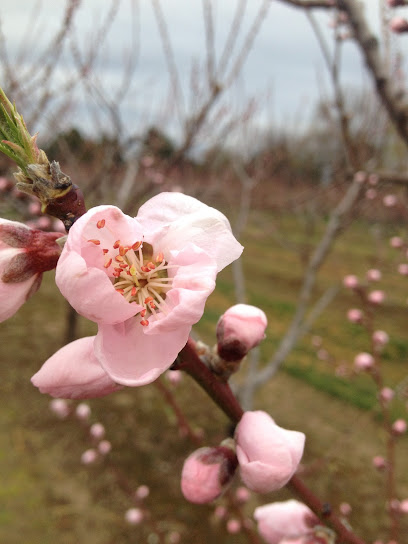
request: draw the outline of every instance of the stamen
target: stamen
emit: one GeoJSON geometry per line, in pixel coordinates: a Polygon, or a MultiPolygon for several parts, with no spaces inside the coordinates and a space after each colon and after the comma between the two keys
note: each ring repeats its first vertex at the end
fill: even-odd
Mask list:
{"type": "Polygon", "coordinates": [[[143,326],[147,326],[149,325],[149,321],[147,320],[143,320],[139,323],[143,326]]]}
{"type": "Polygon", "coordinates": [[[107,254],[109,251],[109,249],[103,249],[102,252],[103,250],[103,254],[107,254]]]}
{"type": "Polygon", "coordinates": [[[156,267],[154,263],[150,261],[151,262],[146,263],[148,264],[146,265],[149,270],[154,270],[156,267]]]}
{"type": "Polygon", "coordinates": [[[120,289],[115,290],[122,295],[124,294],[124,289],[120,288],[120,289]]]}
{"type": "Polygon", "coordinates": [[[127,250],[124,246],[120,246],[119,248],[119,252],[120,256],[124,256],[126,254],[127,250]]]}
{"type": "Polygon", "coordinates": [[[131,248],[135,251],[136,251],[141,247],[142,243],[142,241],[138,241],[132,245],[131,248]]]}
{"type": "Polygon", "coordinates": [[[96,239],[89,239],[88,242],[90,242],[96,245],[100,245],[101,241],[100,243],[100,240],[96,239]]]}
{"type": "Polygon", "coordinates": [[[136,295],[137,291],[137,290],[136,286],[133,286],[131,292],[131,296],[134,297],[136,295]]]}
{"type": "Polygon", "coordinates": [[[112,263],[112,258],[110,258],[104,265],[105,268],[109,268],[109,267],[112,263]]]}
{"type": "Polygon", "coordinates": [[[118,249],[120,245],[120,240],[117,240],[113,245],[113,247],[114,249],[118,249]]]}
{"type": "Polygon", "coordinates": [[[162,263],[164,260],[164,255],[161,251],[156,257],[156,263],[162,263]]]}
{"type": "Polygon", "coordinates": [[[123,262],[124,260],[122,256],[118,255],[115,257],[115,260],[118,262],[123,262]]]}
{"type": "Polygon", "coordinates": [[[145,298],[144,303],[147,304],[153,301],[154,300],[152,296],[149,296],[145,298]]]}
{"type": "Polygon", "coordinates": [[[141,317],[145,317],[147,311],[148,310],[144,309],[140,312],[141,317]]]}
{"type": "Polygon", "coordinates": [[[102,219],[98,221],[97,224],[97,228],[100,229],[104,227],[105,225],[105,219],[102,219]]]}

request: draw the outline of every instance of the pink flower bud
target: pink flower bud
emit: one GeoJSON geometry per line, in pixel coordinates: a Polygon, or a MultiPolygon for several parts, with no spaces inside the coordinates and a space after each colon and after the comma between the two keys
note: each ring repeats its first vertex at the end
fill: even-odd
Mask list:
{"type": "Polygon", "coordinates": [[[347,288],[354,289],[359,286],[359,281],[356,275],[346,275],[343,279],[343,285],[347,288]]]}
{"type": "MultiPolygon", "coordinates": [[[[396,195],[390,194],[384,196],[383,201],[384,206],[388,207],[392,207],[396,205],[398,201],[396,195]]],[[[408,31],[408,26],[407,28],[408,31]]],[[[408,25],[408,21],[407,24],[408,25]]]]}
{"type": "Polygon", "coordinates": [[[150,492],[150,490],[148,486],[146,485],[140,485],[136,490],[135,495],[137,499],[143,500],[149,496],[150,492]]]}
{"type": "Polygon", "coordinates": [[[169,544],[178,544],[181,540],[181,534],[177,531],[171,531],[168,536],[168,540],[169,544]]]}
{"type": "Polygon", "coordinates": [[[91,412],[91,410],[88,404],[84,403],[81,403],[77,405],[75,412],[76,417],[81,420],[84,421],[88,420],[90,416],[91,412]]]}
{"type": "Polygon", "coordinates": [[[92,438],[96,439],[97,440],[101,440],[105,435],[105,430],[104,426],[100,423],[94,423],[90,428],[89,432],[92,438]]]}
{"type": "Polygon", "coordinates": [[[0,322],[9,318],[21,307],[23,303],[37,291],[41,283],[43,273],[56,267],[61,250],[56,240],[61,237],[61,233],[48,233],[38,230],[31,229],[21,223],[0,219],[0,322]]]}
{"type": "Polygon", "coordinates": [[[246,487],[240,486],[242,487],[237,488],[235,495],[237,501],[241,503],[245,503],[250,499],[251,493],[246,487]]]}
{"type": "Polygon", "coordinates": [[[265,313],[257,307],[244,304],[238,304],[228,309],[220,318],[217,325],[217,333],[218,353],[221,358],[227,361],[237,361],[242,359],[248,352],[251,349],[258,345],[265,337],[265,331],[267,324],[267,319],[265,313]]]}
{"type": "Polygon", "coordinates": [[[240,521],[236,519],[231,519],[229,520],[228,520],[226,528],[227,528],[227,532],[231,534],[238,534],[240,531],[242,527],[240,521]]]}
{"type": "Polygon", "coordinates": [[[379,176],[376,174],[370,174],[368,178],[368,181],[370,185],[375,186],[378,184],[379,180],[379,176]]]}
{"type": "Polygon", "coordinates": [[[125,513],[125,519],[128,524],[133,525],[137,525],[141,523],[143,519],[144,516],[142,510],[138,508],[129,508],[125,513]]]}
{"type": "Polygon", "coordinates": [[[63,399],[54,399],[50,402],[49,406],[51,411],[61,419],[64,419],[69,416],[70,410],[68,403],[63,399]]]}
{"type": "Polygon", "coordinates": [[[376,269],[369,269],[367,272],[366,276],[368,281],[378,281],[381,279],[382,275],[380,270],[376,269]]]}
{"type": "Polygon", "coordinates": [[[167,370],[165,374],[166,379],[172,384],[174,385],[178,385],[181,381],[183,377],[183,375],[182,371],[178,370],[167,370]]]}
{"type": "Polygon", "coordinates": [[[408,514],[408,499],[405,499],[400,502],[400,512],[404,514],[408,514]]]}
{"type": "Polygon", "coordinates": [[[349,516],[351,513],[352,509],[349,503],[346,503],[344,502],[339,505],[339,509],[340,513],[344,516],[349,516]]]}
{"type": "Polygon", "coordinates": [[[31,215],[37,215],[41,213],[41,205],[39,201],[31,201],[28,206],[28,210],[31,215]]]}
{"type": "Polygon", "coordinates": [[[112,447],[111,443],[107,440],[103,440],[99,442],[97,448],[100,454],[102,455],[106,455],[111,451],[112,447]]]}
{"type": "Polygon", "coordinates": [[[377,191],[373,188],[369,188],[365,193],[365,195],[366,199],[370,200],[374,200],[375,199],[377,195],[377,191]]]}
{"type": "Polygon", "coordinates": [[[381,347],[387,344],[389,340],[389,336],[386,332],[381,330],[377,330],[376,332],[375,330],[372,336],[373,341],[377,346],[381,347]]]}
{"type": "Polygon", "coordinates": [[[408,31],[408,21],[405,19],[401,17],[394,17],[390,22],[390,28],[393,32],[398,33],[403,33],[408,31]]]}
{"type": "Polygon", "coordinates": [[[390,402],[393,398],[395,394],[393,390],[392,389],[388,387],[385,387],[381,389],[380,394],[380,399],[387,403],[390,402]]]}
{"type": "Polygon", "coordinates": [[[385,458],[381,456],[375,456],[374,458],[373,456],[372,462],[374,467],[379,470],[383,470],[386,468],[387,464],[385,458]]]}
{"type": "Polygon", "coordinates": [[[375,290],[368,293],[367,297],[368,301],[374,304],[378,305],[383,303],[385,299],[385,295],[384,291],[379,290],[375,290]]]}
{"type": "Polygon", "coordinates": [[[392,426],[392,430],[395,435],[401,435],[405,433],[407,429],[407,425],[406,421],[402,419],[399,419],[395,421],[392,426]]]}
{"type": "Polygon", "coordinates": [[[98,456],[97,450],[93,449],[89,449],[85,451],[84,451],[81,457],[81,463],[85,465],[93,464],[96,460],[98,456]]]}
{"type": "Polygon", "coordinates": [[[303,433],[284,429],[278,426],[266,412],[260,411],[246,411],[237,426],[235,434],[236,442],[236,449],[242,480],[249,489],[259,493],[265,493],[279,489],[287,483],[296,471],[303,453],[305,438],[303,433]]]}
{"type": "Polygon", "coordinates": [[[406,276],[408,275],[408,263],[402,263],[398,265],[398,269],[397,269],[399,274],[406,276]]]}
{"type": "Polygon", "coordinates": [[[372,368],[374,366],[375,362],[374,357],[370,354],[365,352],[361,352],[363,353],[360,353],[355,357],[354,362],[355,367],[359,370],[368,370],[372,368]]]}
{"type": "Polygon", "coordinates": [[[306,535],[310,533],[312,527],[318,523],[318,519],[310,509],[304,504],[296,500],[292,499],[284,502],[277,502],[257,507],[254,512],[254,517],[258,523],[258,530],[261,535],[268,544],[278,544],[285,539],[295,539],[306,535]]]}
{"type": "Polygon", "coordinates": [[[403,239],[402,238],[398,236],[395,236],[390,239],[390,246],[396,249],[403,247],[404,243],[403,239]]]}
{"type": "Polygon", "coordinates": [[[184,496],[187,500],[193,503],[200,504],[211,502],[221,495],[232,480],[237,467],[237,459],[235,454],[231,448],[226,446],[220,446],[214,448],[204,447],[199,449],[194,452],[185,460],[181,477],[181,489],[184,496]]]}
{"type": "Polygon", "coordinates": [[[214,512],[215,517],[219,519],[224,519],[227,513],[227,510],[225,506],[221,505],[217,506],[214,512]]]}
{"type": "Polygon", "coordinates": [[[348,310],[347,315],[348,320],[353,323],[361,323],[363,319],[363,313],[361,310],[354,308],[348,310]]]}
{"type": "Polygon", "coordinates": [[[367,181],[367,176],[366,172],[362,171],[359,171],[355,173],[354,177],[354,181],[355,181],[358,183],[365,183],[366,179],[367,181]]]}

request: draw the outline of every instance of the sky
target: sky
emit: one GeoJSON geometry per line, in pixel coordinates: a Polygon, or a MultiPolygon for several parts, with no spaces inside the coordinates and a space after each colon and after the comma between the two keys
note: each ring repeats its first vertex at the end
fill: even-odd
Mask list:
{"type": "MultiPolygon", "coordinates": [[[[322,55],[311,27],[303,11],[272,0],[269,8],[240,74],[220,104],[220,114],[240,112],[253,97],[258,108],[253,117],[258,125],[285,128],[296,127],[313,113],[316,102],[321,94],[330,93],[330,85],[322,55]]],[[[125,59],[132,57],[137,62],[130,89],[120,105],[128,134],[135,133],[134,126],[150,125],[156,119],[168,124],[170,132],[180,130],[179,119],[173,101],[169,99],[170,80],[151,0],[140,0],[132,3],[138,8],[132,12],[130,0],[115,1],[119,6],[93,69],[103,93],[110,97],[120,83],[125,59]]],[[[16,0],[0,4],[0,19],[10,61],[20,76],[33,62],[40,66],[39,55],[59,27],[65,4],[64,0],[16,0]]],[[[191,112],[191,104],[197,103],[197,91],[191,92],[192,67],[201,67],[201,74],[205,73],[205,36],[203,18],[203,2],[199,0],[161,0],[160,4],[173,52],[183,97],[179,104],[184,104],[184,111],[191,112]]],[[[85,53],[91,47],[111,5],[107,0],[83,0],[74,20],[73,42],[78,50],[85,53]]],[[[350,40],[344,43],[341,78],[346,88],[366,89],[371,83],[365,72],[359,50],[350,40]]],[[[219,62],[239,0],[211,0],[214,25],[215,58],[219,62]]],[[[78,94],[76,99],[77,107],[68,118],[70,122],[85,129],[93,126],[95,117],[89,114],[96,108],[94,101],[78,94]]],[[[237,38],[235,52],[236,56],[263,0],[248,0],[242,25],[237,38]]],[[[60,59],[53,81],[56,85],[67,79],[73,68],[72,52],[67,47],[60,59]]],[[[364,0],[369,21],[375,32],[379,32],[378,0],[364,0]]],[[[331,17],[325,10],[313,12],[329,42],[332,34],[329,24],[331,17]]],[[[204,81],[202,77],[194,81],[199,89],[204,81]]],[[[102,123],[109,127],[110,119],[107,115],[102,123]]],[[[52,117],[52,108],[46,114],[52,117]]]]}

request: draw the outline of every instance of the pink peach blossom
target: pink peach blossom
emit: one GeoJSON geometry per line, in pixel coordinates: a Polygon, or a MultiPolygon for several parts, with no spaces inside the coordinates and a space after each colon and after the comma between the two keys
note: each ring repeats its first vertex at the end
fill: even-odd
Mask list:
{"type": "Polygon", "coordinates": [[[236,445],[236,451],[242,480],[249,489],[259,493],[266,493],[283,487],[295,473],[303,453],[305,438],[303,433],[284,429],[278,426],[266,412],[260,411],[246,411],[237,426],[235,433],[236,445]]]}
{"type": "Polygon", "coordinates": [[[405,433],[407,429],[407,424],[405,420],[403,419],[397,419],[392,425],[392,430],[395,435],[400,435],[405,433]]]}
{"type": "Polygon", "coordinates": [[[68,404],[65,399],[56,398],[51,401],[49,406],[51,411],[61,419],[63,419],[67,418],[70,413],[70,408],[68,404]]]}
{"type": "Polygon", "coordinates": [[[56,241],[62,235],[58,233],[48,233],[30,228],[23,224],[18,222],[0,219],[0,322],[5,320],[14,315],[17,311],[38,289],[41,283],[43,272],[51,270],[56,266],[61,250],[56,241]]]}
{"type": "Polygon", "coordinates": [[[257,507],[254,512],[254,517],[258,524],[258,530],[261,535],[268,544],[278,544],[285,539],[294,539],[311,534],[311,528],[318,523],[318,519],[310,509],[304,504],[296,500],[292,499],[284,502],[277,502],[257,507]]]}
{"type": "Polygon", "coordinates": [[[131,525],[137,525],[141,523],[143,521],[144,515],[142,510],[134,507],[129,509],[125,512],[125,521],[131,525]]]}
{"type": "Polygon", "coordinates": [[[55,397],[72,398],[92,398],[106,395],[118,390],[122,387],[116,384],[104,371],[95,357],[93,347],[94,337],[85,337],[70,343],[63,347],[47,360],[40,369],[31,379],[32,383],[43,392],[55,397]]]}
{"type": "Polygon", "coordinates": [[[380,330],[376,330],[375,332],[374,330],[372,337],[373,341],[377,346],[382,347],[386,345],[388,343],[389,339],[389,335],[384,331],[380,330]]]}
{"type": "Polygon", "coordinates": [[[233,237],[229,223],[223,214],[191,197],[176,193],[161,193],[144,204],[135,219],[127,216],[114,206],[100,206],[92,209],[78,219],[71,229],[57,267],[56,282],[62,293],[79,313],[99,324],[94,346],[95,355],[101,366],[114,382],[130,386],[137,386],[152,382],[171,365],[187,341],[192,325],[201,318],[207,297],[214,290],[216,274],[241,255],[242,247],[233,237]]]}
{"type": "Polygon", "coordinates": [[[227,532],[231,534],[238,534],[241,530],[242,526],[240,521],[236,519],[232,518],[233,519],[228,520],[226,527],[227,528],[227,532]]]}
{"type": "Polygon", "coordinates": [[[202,504],[210,502],[219,497],[229,484],[234,476],[237,465],[237,460],[235,454],[231,448],[226,446],[220,446],[215,448],[203,447],[193,452],[184,462],[181,479],[181,489],[184,496],[188,501],[197,504],[202,504]]]}
{"type": "Polygon", "coordinates": [[[361,323],[363,319],[363,312],[359,309],[353,308],[348,310],[347,315],[348,320],[353,323],[361,323]]]}
{"type": "Polygon", "coordinates": [[[382,388],[379,395],[382,400],[387,403],[391,401],[394,397],[395,393],[392,389],[388,387],[383,387],[385,388],[382,388]]]}
{"type": "Polygon", "coordinates": [[[386,468],[387,464],[387,463],[384,457],[380,456],[374,456],[372,460],[373,465],[376,469],[380,470],[384,470],[386,468]]]}
{"type": "Polygon", "coordinates": [[[98,443],[97,447],[98,451],[101,455],[106,455],[110,452],[112,448],[112,443],[107,440],[102,440],[98,443]]]}
{"type": "Polygon", "coordinates": [[[396,195],[392,194],[388,194],[384,196],[383,201],[384,206],[388,207],[392,207],[396,205],[398,201],[398,199],[396,195]]]}
{"type": "Polygon", "coordinates": [[[385,295],[384,291],[378,290],[374,290],[374,291],[369,292],[367,298],[370,303],[378,305],[383,303],[385,299],[385,295]]]}
{"type": "Polygon", "coordinates": [[[368,281],[378,281],[381,279],[382,275],[380,270],[376,269],[369,269],[367,272],[366,276],[368,281]]]}
{"type": "Polygon", "coordinates": [[[249,351],[260,343],[265,337],[265,331],[267,324],[267,319],[265,313],[257,307],[245,304],[238,304],[229,308],[219,319],[216,330],[218,353],[223,360],[232,361],[236,361],[242,359],[249,351]]]}
{"type": "Polygon", "coordinates": [[[98,452],[94,449],[89,449],[85,451],[84,451],[81,457],[81,463],[87,465],[92,464],[96,461],[98,457],[98,452]]]}
{"type": "Polygon", "coordinates": [[[91,426],[89,430],[90,436],[96,440],[100,440],[105,436],[106,430],[105,432],[105,428],[102,423],[97,422],[92,425],[91,426]]]}

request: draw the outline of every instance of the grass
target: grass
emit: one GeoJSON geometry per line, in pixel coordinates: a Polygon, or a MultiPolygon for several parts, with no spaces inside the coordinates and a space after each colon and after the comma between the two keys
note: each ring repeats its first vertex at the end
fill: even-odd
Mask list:
{"type": "MultiPolygon", "coordinates": [[[[83,544],[100,544],[146,542],[154,529],[146,524],[132,530],[123,523],[123,512],[133,504],[117,483],[109,463],[86,468],[79,463],[81,453],[91,445],[84,429],[74,419],[59,421],[48,409],[49,400],[31,386],[29,379],[45,359],[61,346],[66,305],[53,284],[52,274],[48,274],[41,289],[16,316],[1,325],[0,359],[2,363],[1,396],[0,470],[3,476],[0,492],[0,541],[9,544],[83,544]]],[[[352,363],[356,352],[369,350],[369,339],[361,327],[348,323],[345,317],[348,308],[358,306],[359,300],[343,288],[336,299],[292,353],[279,373],[258,392],[254,405],[270,412],[280,425],[306,432],[307,444],[303,469],[304,477],[321,498],[336,508],[345,500],[353,505],[351,523],[367,541],[386,537],[382,475],[371,469],[371,457],[384,452],[384,443],[376,407],[376,392],[368,376],[352,374],[352,363]],[[320,360],[310,340],[315,335],[322,336],[322,346],[330,356],[328,360],[320,360]],[[347,377],[336,376],[335,369],[340,364],[345,367],[347,377]]],[[[230,536],[211,515],[211,506],[190,506],[182,499],[179,489],[179,476],[183,460],[193,448],[187,439],[179,435],[174,416],[153,386],[135,389],[128,389],[106,398],[91,401],[92,421],[102,421],[114,448],[110,457],[134,488],[141,484],[149,484],[151,491],[147,503],[155,522],[167,530],[180,530],[184,542],[205,543],[213,540],[224,544],[246,542],[239,536],[230,536]]],[[[382,368],[387,385],[403,384],[407,374],[406,297],[407,279],[396,274],[397,254],[388,247],[387,237],[399,233],[397,227],[384,226],[382,236],[370,237],[371,224],[357,223],[338,241],[334,252],[321,271],[313,298],[317,298],[327,287],[340,284],[344,274],[354,273],[363,278],[368,267],[379,266],[384,278],[376,287],[386,290],[387,302],[375,311],[375,326],[388,332],[391,340],[384,352],[382,368]]],[[[267,229],[268,217],[260,213],[253,215],[244,243],[246,247],[243,258],[248,288],[248,302],[262,307],[268,316],[267,338],[261,347],[262,361],[267,361],[273,354],[293,315],[304,266],[299,256],[301,245],[314,243],[325,224],[318,224],[311,240],[296,227],[296,220],[287,215],[280,218],[290,244],[298,251],[287,251],[267,229]]],[[[206,444],[216,444],[225,437],[228,423],[188,377],[174,392],[188,418],[195,427],[203,430],[206,444]]],[[[214,330],[219,316],[233,301],[232,272],[227,268],[221,275],[197,331],[205,341],[214,344],[214,330]]],[[[401,438],[398,448],[401,499],[408,496],[407,441],[401,438]]],[[[256,504],[289,497],[287,490],[265,497],[254,497],[246,508],[250,517],[256,504]]],[[[392,407],[394,417],[405,416],[404,387],[392,407]]],[[[81,319],[79,325],[79,335],[94,334],[95,326],[81,319]]]]}

